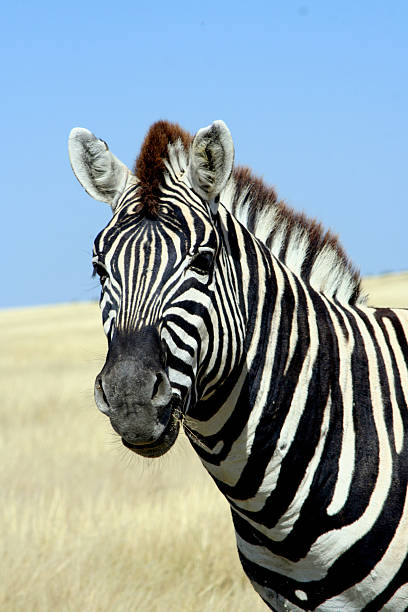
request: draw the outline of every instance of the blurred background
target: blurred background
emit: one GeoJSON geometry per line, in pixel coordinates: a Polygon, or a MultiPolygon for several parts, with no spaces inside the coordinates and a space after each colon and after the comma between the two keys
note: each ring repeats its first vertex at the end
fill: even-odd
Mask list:
{"type": "Polygon", "coordinates": [[[71,127],[84,126],[109,143],[111,150],[131,168],[150,123],[166,117],[193,133],[218,118],[227,122],[234,138],[237,163],[248,165],[296,209],[317,218],[339,235],[347,253],[366,278],[363,283],[373,305],[408,306],[407,222],[408,76],[408,3],[371,0],[207,2],[53,2],[17,0],[2,6],[0,48],[3,117],[1,161],[2,215],[0,314],[0,395],[0,489],[3,495],[0,510],[0,609],[5,612],[35,611],[242,612],[266,609],[240,570],[227,503],[213,485],[183,436],[166,456],[149,462],[127,451],[93,403],[93,379],[104,363],[106,344],[96,303],[100,284],[90,276],[92,240],[110,218],[109,206],[90,199],[77,182],[68,163],[67,140],[71,127]]]}

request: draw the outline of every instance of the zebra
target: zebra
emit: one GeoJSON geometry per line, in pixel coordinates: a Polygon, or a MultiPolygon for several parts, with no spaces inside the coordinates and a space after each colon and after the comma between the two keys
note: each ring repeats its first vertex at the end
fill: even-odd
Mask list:
{"type": "Polygon", "coordinates": [[[82,127],[71,130],[68,153],[74,173],[88,194],[111,205],[113,218],[95,239],[92,263],[102,285],[100,304],[108,346],[106,361],[95,382],[95,401],[127,448],[144,457],[157,457],[171,449],[182,426],[193,448],[230,506],[241,565],[256,591],[271,610],[384,610],[398,612],[408,609],[408,309],[368,308],[359,275],[335,236],[315,221],[295,212],[246,167],[234,167],[234,147],[229,129],[221,120],[199,130],[193,138],[176,124],[160,121],[150,127],[132,172],[109,151],[107,144],[82,127]]]}

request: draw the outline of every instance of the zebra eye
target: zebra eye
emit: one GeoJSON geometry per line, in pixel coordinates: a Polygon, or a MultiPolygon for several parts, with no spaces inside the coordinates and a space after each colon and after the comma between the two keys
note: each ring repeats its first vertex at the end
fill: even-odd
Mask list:
{"type": "Polygon", "coordinates": [[[209,273],[211,269],[213,261],[213,256],[209,251],[200,252],[194,256],[190,264],[190,269],[198,274],[205,275],[209,273]]]}
{"type": "Polygon", "coordinates": [[[98,275],[101,284],[102,286],[108,276],[107,270],[105,268],[102,264],[98,263],[93,263],[93,276],[94,276],[98,275]]]}

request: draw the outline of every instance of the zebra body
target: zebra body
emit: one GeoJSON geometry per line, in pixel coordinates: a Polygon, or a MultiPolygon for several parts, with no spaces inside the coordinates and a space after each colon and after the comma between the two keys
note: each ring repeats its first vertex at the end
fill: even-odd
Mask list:
{"type": "Polygon", "coordinates": [[[113,219],[95,240],[93,264],[103,283],[101,306],[109,347],[106,363],[96,382],[94,398],[128,448],[150,458],[164,453],[175,442],[181,421],[200,459],[230,504],[242,566],[259,594],[273,610],[405,610],[408,606],[408,367],[408,310],[365,307],[357,275],[335,239],[316,225],[288,210],[263,188],[243,170],[232,173],[233,151],[231,136],[222,121],[198,132],[192,144],[181,130],[163,123],[154,125],[139,158],[135,176],[108,151],[106,145],[85,130],[75,129],[69,138],[72,169],[90,194],[112,204],[113,219]],[[160,171],[152,170],[159,158],[164,160],[160,171]],[[153,147],[162,148],[150,158],[153,147]]]}

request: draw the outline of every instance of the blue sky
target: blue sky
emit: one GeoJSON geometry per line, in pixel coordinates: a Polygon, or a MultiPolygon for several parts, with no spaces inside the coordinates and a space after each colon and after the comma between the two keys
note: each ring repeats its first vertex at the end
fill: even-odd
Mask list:
{"type": "Polygon", "coordinates": [[[347,252],[364,274],[407,269],[408,192],[408,2],[399,1],[330,1],[176,2],[33,2],[18,0],[2,7],[2,33],[0,44],[3,119],[1,160],[3,281],[0,292],[0,307],[19,306],[94,299],[99,295],[98,283],[91,279],[90,255],[93,239],[109,218],[109,207],[86,196],[71,172],[67,152],[67,137],[72,126],[86,127],[108,142],[111,150],[131,167],[150,123],[163,117],[177,122],[192,133],[216,119],[224,119],[233,134],[237,163],[248,165],[295,208],[319,219],[338,234],[347,252]]]}

